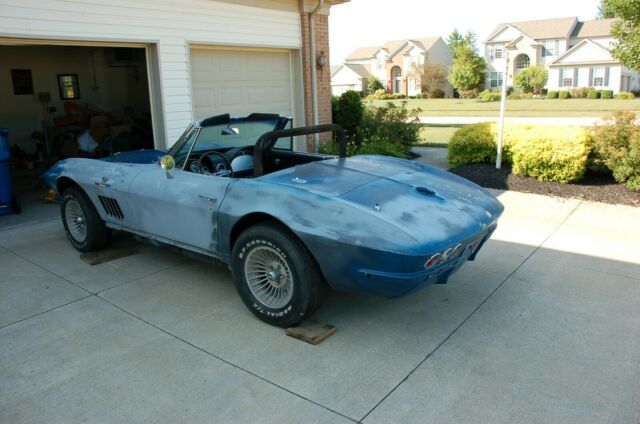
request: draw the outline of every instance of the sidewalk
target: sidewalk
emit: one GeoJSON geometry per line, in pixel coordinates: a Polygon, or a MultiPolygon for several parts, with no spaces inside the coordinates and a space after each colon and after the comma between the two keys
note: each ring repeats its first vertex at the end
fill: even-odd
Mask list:
{"type": "MultiPolygon", "coordinates": [[[[584,117],[580,118],[572,117],[505,117],[505,121],[514,123],[535,124],[569,125],[574,126],[592,126],[599,122],[601,118],[597,117],[584,117]]],[[[419,121],[423,124],[442,125],[460,125],[487,122],[498,122],[499,117],[480,117],[458,116],[421,116],[419,121]]]]}

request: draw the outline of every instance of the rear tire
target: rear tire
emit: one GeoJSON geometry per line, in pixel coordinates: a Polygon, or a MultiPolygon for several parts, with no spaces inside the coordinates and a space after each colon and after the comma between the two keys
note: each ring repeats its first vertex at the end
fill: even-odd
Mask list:
{"type": "Polygon", "coordinates": [[[61,215],[66,234],[70,242],[74,248],[81,252],[89,252],[100,249],[108,244],[110,232],[104,222],[100,217],[92,202],[82,190],[76,187],[70,187],[63,192],[61,202],[61,215]]]}
{"type": "Polygon", "coordinates": [[[238,238],[233,247],[231,264],[235,287],[248,309],[261,320],[269,324],[280,327],[288,327],[295,326],[312,313],[322,302],[326,289],[326,284],[318,266],[311,254],[297,237],[284,227],[274,223],[261,223],[246,229],[238,238]]]}

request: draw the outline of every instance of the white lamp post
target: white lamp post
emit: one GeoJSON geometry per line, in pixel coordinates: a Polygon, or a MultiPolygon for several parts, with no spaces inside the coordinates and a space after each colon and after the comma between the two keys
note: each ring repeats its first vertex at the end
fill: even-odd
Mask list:
{"type": "Polygon", "coordinates": [[[496,165],[496,169],[500,169],[502,160],[502,151],[504,127],[504,122],[506,106],[507,86],[509,63],[509,50],[513,50],[517,47],[510,43],[505,45],[505,49],[504,53],[505,57],[505,62],[501,94],[500,115],[499,120],[496,165]]]}

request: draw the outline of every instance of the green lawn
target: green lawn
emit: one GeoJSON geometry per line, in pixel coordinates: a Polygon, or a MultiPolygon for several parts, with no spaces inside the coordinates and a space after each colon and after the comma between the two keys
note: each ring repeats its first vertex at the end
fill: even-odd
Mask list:
{"type": "MultiPolygon", "coordinates": [[[[626,100],[606,99],[567,99],[563,100],[557,99],[524,99],[520,100],[507,100],[507,116],[532,117],[600,117],[617,111],[628,110],[640,115],[640,99],[626,100]]],[[[483,102],[472,99],[461,100],[457,99],[407,99],[409,108],[422,108],[422,115],[427,116],[498,116],[500,102],[483,102]]],[[[387,101],[378,100],[370,102],[377,106],[384,105],[387,101]]],[[[402,100],[394,100],[396,104],[402,100]]]]}
{"type": "Polygon", "coordinates": [[[416,146],[423,146],[446,147],[454,132],[458,130],[461,126],[422,126],[420,130],[420,141],[416,146]]]}

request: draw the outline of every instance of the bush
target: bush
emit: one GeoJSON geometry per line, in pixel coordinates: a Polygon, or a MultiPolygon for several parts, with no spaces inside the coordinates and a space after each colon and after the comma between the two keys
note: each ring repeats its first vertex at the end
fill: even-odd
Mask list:
{"type": "Polygon", "coordinates": [[[564,90],[566,91],[560,91],[558,97],[560,99],[567,99],[571,98],[569,91],[564,90]]]}
{"type": "Polygon", "coordinates": [[[548,91],[547,94],[547,98],[550,99],[557,99],[559,95],[560,94],[556,91],[548,91]]]}
{"type": "Polygon", "coordinates": [[[612,90],[599,90],[601,100],[602,99],[613,99],[614,95],[612,90]]]}
{"type": "Polygon", "coordinates": [[[376,76],[372,75],[371,74],[368,78],[367,85],[367,89],[368,93],[374,93],[378,91],[379,90],[383,90],[384,92],[384,87],[382,83],[376,76]]]}
{"type": "Polygon", "coordinates": [[[524,93],[541,94],[543,89],[547,82],[548,76],[548,72],[543,66],[533,66],[522,70],[515,75],[515,87],[524,93]]]}
{"type": "Polygon", "coordinates": [[[631,92],[621,92],[616,95],[616,99],[625,100],[630,100],[635,98],[636,96],[631,92]]]}
{"type": "Polygon", "coordinates": [[[498,101],[501,99],[501,93],[497,91],[485,90],[481,92],[480,92],[478,96],[481,101],[489,102],[498,101]]]}
{"type": "Polygon", "coordinates": [[[631,93],[636,97],[640,97],[640,90],[631,90],[631,93]]]}
{"type": "Polygon", "coordinates": [[[394,93],[392,96],[393,99],[405,99],[406,97],[406,95],[401,93],[394,93]]]}
{"type": "Polygon", "coordinates": [[[361,97],[359,92],[353,91],[347,91],[341,95],[337,101],[336,116],[335,114],[334,121],[344,129],[345,133],[348,138],[359,138],[358,129],[363,118],[364,108],[361,97]]]}
{"type": "MultiPolygon", "coordinates": [[[[530,176],[542,181],[571,182],[579,180],[586,170],[589,151],[589,139],[587,131],[579,127],[540,125],[506,124],[504,132],[503,145],[503,162],[512,164],[514,173],[530,176]]],[[[448,162],[453,167],[474,163],[493,163],[496,157],[497,135],[497,125],[489,123],[468,125],[455,132],[449,143],[448,162]]]]}
{"type": "Polygon", "coordinates": [[[634,112],[617,112],[614,116],[605,118],[605,124],[597,126],[593,133],[593,141],[596,158],[602,161],[607,168],[611,170],[616,181],[623,183],[631,190],[640,191],[640,127],[634,123],[636,119],[634,112]]]}
{"type": "Polygon", "coordinates": [[[444,98],[445,96],[445,92],[441,89],[433,88],[435,89],[431,89],[426,93],[427,97],[428,98],[433,99],[440,98],[444,98]]]}
{"type": "Polygon", "coordinates": [[[490,163],[496,160],[496,144],[494,132],[490,123],[479,123],[464,126],[455,132],[449,142],[448,147],[448,161],[450,166],[453,167],[476,163],[490,163]]]}
{"type": "MultiPolygon", "coordinates": [[[[408,110],[406,100],[399,106],[389,102],[384,107],[370,107],[366,108],[359,126],[358,137],[348,137],[347,152],[348,156],[360,154],[380,154],[404,158],[408,157],[411,147],[419,141],[420,124],[419,119],[420,109],[408,110]]],[[[327,154],[338,154],[338,146],[336,141],[320,146],[320,152],[327,154]]]]}
{"type": "Polygon", "coordinates": [[[574,88],[569,90],[570,94],[572,98],[587,98],[587,96],[590,91],[591,90],[587,87],[582,87],[578,88],[574,88]]]}
{"type": "Polygon", "coordinates": [[[600,92],[596,90],[592,89],[590,89],[587,95],[587,98],[590,99],[598,99],[600,96],[600,92]]]}
{"type": "Polygon", "coordinates": [[[540,95],[535,95],[532,93],[527,93],[515,91],[513,91],[507,98],[512,100],[529,99],[537,98],[541,98],[540,95]]]}

